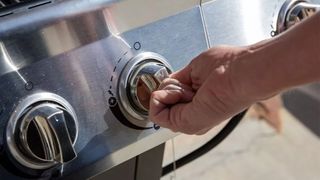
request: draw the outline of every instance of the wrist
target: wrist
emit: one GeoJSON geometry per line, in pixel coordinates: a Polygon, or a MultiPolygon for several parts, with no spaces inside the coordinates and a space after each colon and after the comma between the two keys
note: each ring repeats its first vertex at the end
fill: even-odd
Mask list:
{"type": "Polygon", "coordinates": [[[318,67],[320,66],[320,55],[319,51],[320,43],[320,28],[319,24],[320,14],[317,14],[292,28],[278,37],[263,41],[245,48],[244,53],[241,53],[232,64],[232,78],[235,89],[236,88],[240,95],[239,97],[244,97],[253,102],[263,100],[290,88],[308,83],[316,82],[320,80],[320,72],[318,67]]]}
{"type": "Polygon", "coordinates": [[[275,95],[281,91],[281,87],[276,84],[281,84],[280,82],[276,82],[272,77],[274,75],[272,71],[273,67],[271,66],[276,66],[276,63],[269,60],[274,60],[278,58],[278,54],[273,52],[266,52],[270,50],[268,45],[272,42],[268,40],[250,46],[244,47],[242,51],[236,59],[232,64],[232,83],[239,95],[237,96],[252,103],[263,100],[275,95]]]}

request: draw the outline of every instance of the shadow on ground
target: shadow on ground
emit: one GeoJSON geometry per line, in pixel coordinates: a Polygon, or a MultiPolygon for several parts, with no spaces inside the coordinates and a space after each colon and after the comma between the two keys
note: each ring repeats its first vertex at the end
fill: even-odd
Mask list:
{"type": "Polygon", "coordinates": [[[314,133],[319,137],[320,137],[320,83],[316,83],[318,84],[313,84],[296,88],[296,89],[290,91],[283,94],[282,98],[284,102],[284,104],[288,111],[292,114],[307,127],[314,133]]]}

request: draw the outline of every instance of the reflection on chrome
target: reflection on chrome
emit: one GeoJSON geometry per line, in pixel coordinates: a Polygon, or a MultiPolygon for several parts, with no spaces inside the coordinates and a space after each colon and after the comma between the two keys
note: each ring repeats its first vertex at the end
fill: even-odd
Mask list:
{"type": "Polygon", "coordinates": [[[255,43],[266,37],[263,33],[264,31],[263,22],[261,21],[262,17],[261,11],[262,7],[260,7],[261,5],[261,1],[243,0],[241,1],[240,2],[240,9],[242,17],[241,20],[243,20],[244,34],[246,41],[247,44],[250,44],[255,43]]]}
{"type": "Polygon", "coordinates": [[[27,84],[27,82],[25,78],[19,73],[18,69],[13,62],[6,48],[2,42],[0,42],[0,47],[1,55],[3,59],[3,63],[4,62],[6,67],[9,68],[8,72],[12,71],[17,73],[17,74],[24,83],[27,84]]]}

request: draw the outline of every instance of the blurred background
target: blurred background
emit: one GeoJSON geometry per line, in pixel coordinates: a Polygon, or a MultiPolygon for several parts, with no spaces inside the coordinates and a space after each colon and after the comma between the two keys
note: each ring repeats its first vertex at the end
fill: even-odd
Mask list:
{"type": "MultiPolygon", "coordinates": [[[[272,179],[291,180],[300,179],[317,180],[320,176],[320,145],[319,136],[320,132],[319,119],[320,106],[319,95],[319,84],[311,84],[313,85],[303,86],[267,101],[253,106],[239,125],[222,143],[208,153],[190,163],[163,177],[162,180],[188,180],[192,179],[203,180],[219,179],[228,180],[267,180],[272,179]]],[[[180,135],[166,143],[166,147],[163,165],[165,165],[193,150],[205,143],[215,135],[215,130],[212,131],[202,136],[196,136],[180,135]]]]}

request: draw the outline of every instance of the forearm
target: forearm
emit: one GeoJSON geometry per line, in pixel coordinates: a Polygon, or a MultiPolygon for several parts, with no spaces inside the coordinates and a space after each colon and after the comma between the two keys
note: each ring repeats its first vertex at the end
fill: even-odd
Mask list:
{"type": "Polygon", "coordinates": [[[319,13],[308,19],[276,38],[265,41],[249,47],[248,54],[244,58],[237,62],[237,66],[234,70],[238,77],[236,78],[239,82],[243,82],[240,86],[242,90],[253,95],[257,100],[264,99],[289,88],[303,84],[314,82],[320,80],[320,15],[319,13]],[[249,89],[243,87],[251,87],[249,89]]]}

